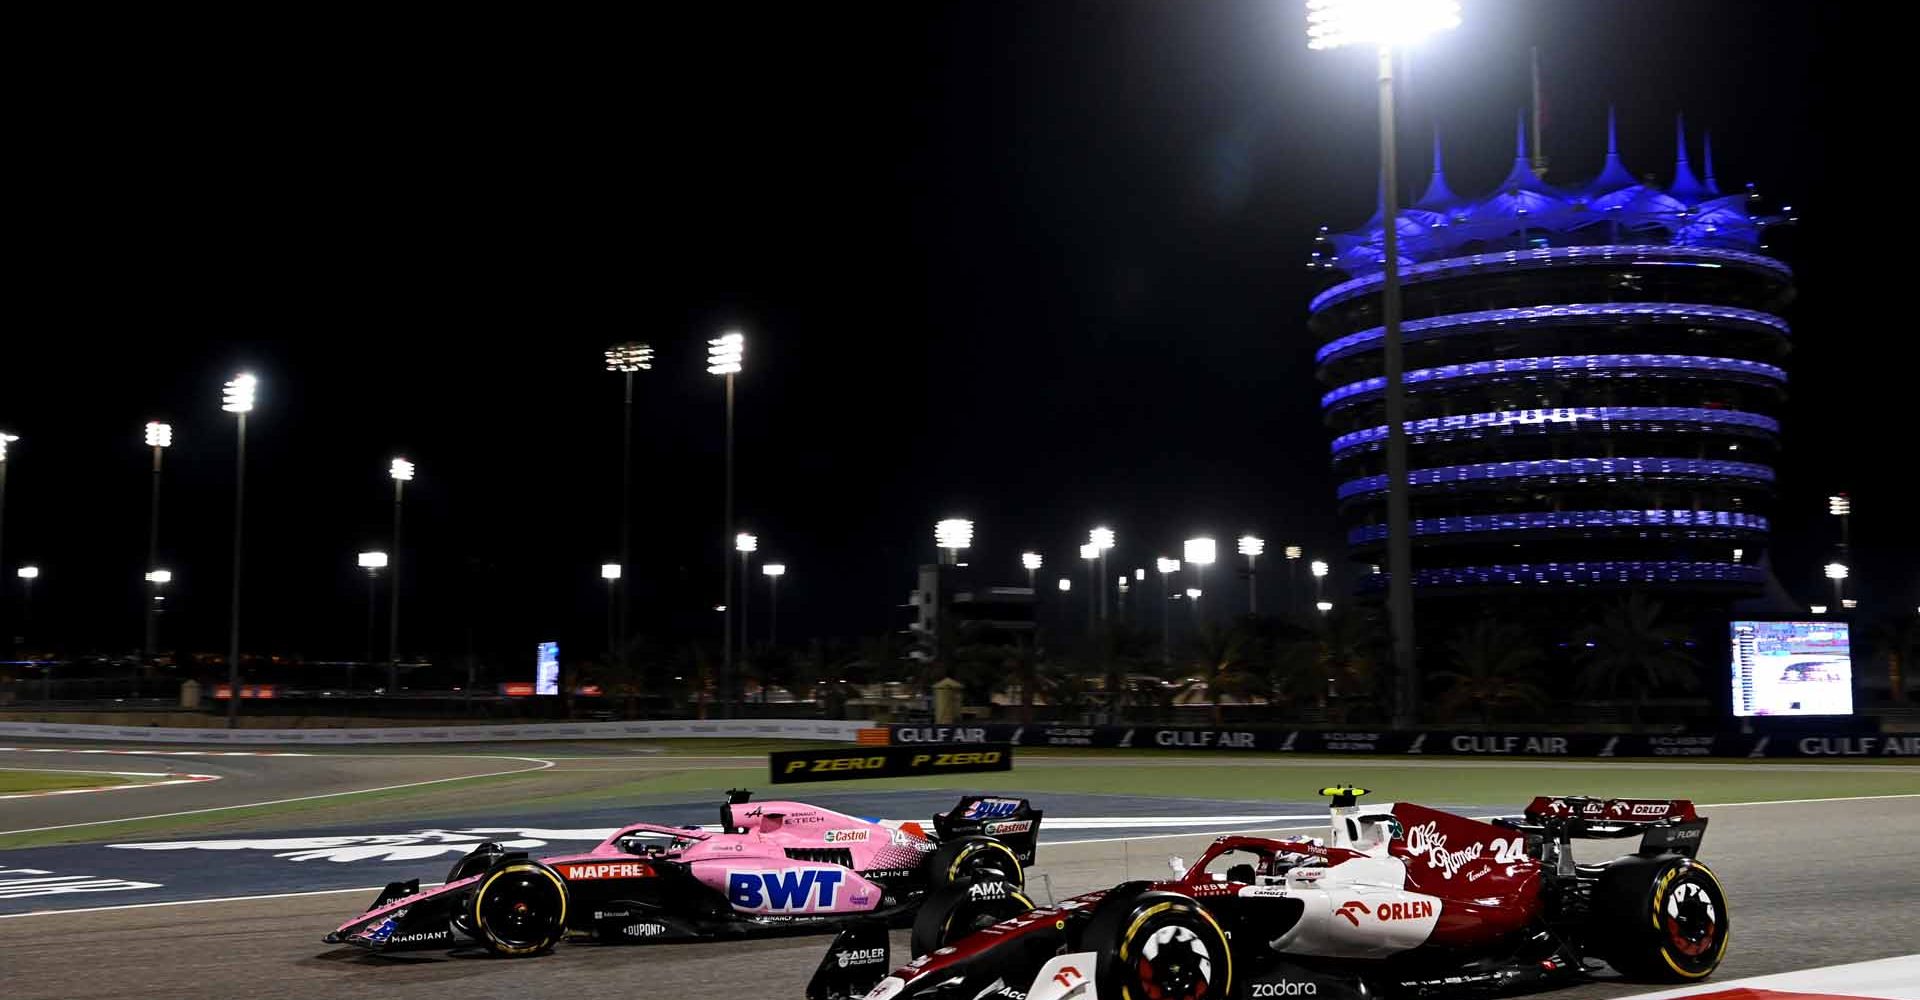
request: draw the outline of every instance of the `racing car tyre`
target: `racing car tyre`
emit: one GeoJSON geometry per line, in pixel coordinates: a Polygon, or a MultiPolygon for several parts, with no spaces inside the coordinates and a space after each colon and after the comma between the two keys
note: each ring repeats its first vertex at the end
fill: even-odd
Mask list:
{"type": "Polygon", "coordinates": [[[471,918],[479,938],[493,954],[509,957],[525,957],[548,950],[564,936],[567,925],[568,896],[565,884],[551,868],[533,861],[516,861],[503,865],[488,874],[471,895],[471,918]]]}
{"type": "Polygon", "coordinates": [[[919,958],[982,928],[1033,910],[1037,906],[1017,885],[998,881],[984,882],[963,880],[934,891],[923,901],[914,920],[910,942],[912,957],[919,958]]]}
{"type": "Polygon", "coordinates": [[[959,881],[1002,882],[1018,887],[1024,886],[1024,870],[1013,850],[997,840],[982,835],[958,838],[941,845],[928,862],[929,890],[938,890],[959,881]]]}
{"type": "Polygon", "coordinates": [[[1233,970],[1228,937],[1210,913],[1190,897],[1175,892],[1147,891],[1116,899],[1109,896],[1089,922],[1082,937],[1082,948],[1097,952],[1097,983],[1114,985],[1111,995],[1103,984],[1101,995],[1130,1000],[1194,1000],[1231,997],[1233,970]]]}
{"type": "MultiPolygon", "coordinates": [[[[480,845],[454,863],[445,879],[445,883],[452,883],[485,872],[505,851],[496,843],[488,842],[480,845]]],[[[479,938],[480,934],[473,922],[471,908],[464,905],[455,908],[451,919],[452,927],[472,938],[479,938]]]]}
{"type": "Polygon", "coordinates": [[[1603,872],[1593,894],[1594,952],[1627,977],[1660,982],[1684,982],[1704,979],[1717,968],[1729,943],[1730,923],[1727,900],[1713,872],[1698,861],[1681,856],[1665,855],[1651,858],[1629,857],[1609,864],[1603,872]]]}

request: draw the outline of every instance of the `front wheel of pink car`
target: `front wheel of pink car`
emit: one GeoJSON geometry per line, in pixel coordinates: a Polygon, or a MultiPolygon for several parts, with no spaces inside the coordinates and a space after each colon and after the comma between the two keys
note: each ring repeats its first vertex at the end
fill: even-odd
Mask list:
{"type": "Polygon", "coordinates": [[[553,870],[537,862],[521,861],[502,865],[484,877],[469,899],[474,924],[480,939],[495,956],[520,957],[542,953],[560,941],[566,932],[568,896],[565,884],[553,870]]]}
{"type": "Polygon", "coordinates": [[[951,884],[929,894],[916,915],[910,939],[911,956],[918,958],[950,944],[976,931],[1035,909],[1035,904],[1018,886],[1003,882],[978,882],[969,880],[951,884]]]}

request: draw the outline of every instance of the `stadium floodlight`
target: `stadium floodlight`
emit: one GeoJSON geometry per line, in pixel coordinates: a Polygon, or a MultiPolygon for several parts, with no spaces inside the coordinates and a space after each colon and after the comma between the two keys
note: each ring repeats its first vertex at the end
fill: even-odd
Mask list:
{"type": "Polygon", "coordinates": [[[1285,547],[1284,552],[1285,558],[1292,560],[1297,560],[1303,557],[1303,550],[1301,546],[1295,545],[1290,545],[1285,547]]]}
{"type": "Polygon", "coordinates": [[[1190,600],[1199,600],[1203,595],[1203,591],[1199,588],[1187,588],[1184,595],[1190,600]]]}
{"type": "Polygon", "coordinates": [[[1329,601],[1322,600],[1315,603],[1317,610],[1324,614],[1331,611],[1334,605],[1329,601]]]}
{"type": "Polygon", "coordinates": [[[1147,572],[1145,568],[1136,568],[1134,572],[1134,581],[1145,581],[1147,572]]]}
{"type": "Polygon", "coordinates": [[[223,385],[222,411],[234,413],[248,413],[254,408],[258,379],[253,375],[248,373],[241,373],[223,385]]]}
{"type": "MultiPolygon", "coordinates": [[[[1429,35],[1459,26],[1461,19],[1459,0],[1307,0],[1307,29],[1309,49],[1331,49],[1352,45],[1371,45],[1378,49],[1381,217],[1388,221],[1382,228],[1380,313],[1383,321],[1381,360],[1384,377],[1384,418],[1388,428],[1385,454],[1388,574],[1387,587],[1388,637],[1391,644],[1395,694],[1391,722],[1396,729],[1412,728],[1417,712],[1417,668],[1412,586],[1413,574],[1403,342],[1401,314],[1398,178],[1396,165],[1393,58],[1396,47],[1410,45],[1429,35]]],[[[1537,108],[1534,129],[1540,127],[1537,108]]]]}
{"type": "Polygon", "coordinates": [[[1057,586],[1059,591],[1064,592],[1069,592],[1072,588],[1072,582],[1070,578],[1062,577],[1058,581],[1057,586]]]}
{"type": "Polygon", "coordinates": [[[1847,579],[1849,575],[1849,567],[1842,563],[1835,562],[1825,565],[1825,576],[1829,579],[1838,581],[1847,579]]]}
{"type": "Polygon", "coordinates": [[[945,549],[956,550],[970,547],[973,531],[973,522],[967,519],[951,518],[936,522],[935,535],[938,546],[945,549]]]}
{"type": "Polygon", "coordinates": [[[1251,535],[1242,535],[1237,542],[1237,552],[1247,558],[1248,573],[1249,614],[1258,615],[1258,600],[1256,564],[1257,559],[1264,551],[1264,540],[1251,535]]]}
{"type": "Polygon", "coordinates": [[[159,585],[164,585],[170,583],[172,579],[172,575],[171,571],[164,569],[156,569],[147,573],[144,578],[147,582],[159,585]]]}
{"type": "Polygon", "coordinates": [[[1308,42],[1310,50],[1325,50],[1353,45],[1400,46],[1417,42],[1431,35],[1458,27],[1461,22],[1460,0],[1307,0],[1308,42]]]}
{"type": "Polygon", "coordinates": [[[389,564],[389,554],[384,551],[369,551],[357,553],[357,565],[362,568],[373,570],[384,568],[389,564]]]}
{"type": "Polygon", "coordinates": [[[734,547],[737,552],[746,553],[757,551],[758,545],[758,537],[750,533],[743,532],[736,534],[734,547]]]}
{"type": "Polygon", "coordinates": [[[19,436],[14,434],[4,432],[0,432],[0,462],[5,462],[7,453],[7,447],[9,443],[20,440],[19,436]]]}
{"type": "Polygon", "coordinates": [[[1217,545],[1215,539],[1208,537],[1187,539],[1183,544],[1184,562],[1203,567],[1215,563],[1217,556],[1217,545]]]}
{"type": "Polygon", "coordinates": [[[1321,560],[1316,560],[1310,563],[1310,571],[1313,576],[1317,578],[1323,578],[1327,576],[1330,570],[1329,564],[1321,560]]]}
{"type": "Polygon", "coordinates": [[[31,565],[25,565],[18,567],[16,573],[17,577],[23,580],[32,580],[37,579],[40,575],[40,570],[37,566],[31,565]]]}
{"type": "Polygon", "coordinates": [[[732,375],[742,371],[744,354],[744,336],[738,332],[730,332],[708,341],[708,373],[715,375],[732,375]]]}
{"type": "Polygon", "coordinates": [[[1848,516],[1851,511],[1851,504],[1850,497],[1846,494],[1837,494],[1829,497],[1828,502],[1830,514],[1836,516],[1848,516]]]}
{"type": "Polygon", "coordinates": [[[1023,552],[1021,556],[1021,561],[1023,568],[1030,571],[1034,571],[1040,569],[1043,564],[1043,558],[1041,554],[1033,552],[1023,552]]]}
{"type": "Polygon", "coordinates": [[[148,447],[157,448],[163,448],[170,447],[172,443],[173,430],[170,424],[156,421],[150,421],[144,425],[144,442],[148,447]]]}
{"type": "Polygon", "coordinates": [[[1105,527],[1096,527],[1090,531],[1089,535],[1091,544],[1101,551],[1113,548],[1115,544],[1115,534],[1112,529],[1105,527]]]}
{"type": "Polygon", "coordinates": [[[629,373],[651,369],[654,352],[650,345],[638,342],[629,342],[616,345],[605,351],[606,371],[618,373],[629,373]]]}
{"type": "Polygon", "coordinates": [[[603,563],[600,568],[600,574],[602,579],[609,581],[616,581],[620,579],[622,575],[622,565],[618,563],[603,563]]]}
{"type": "Polygon", "coordinates": [[[770,577],[778,577],[783,576],[786,572],[787,567],[781,563],[768,563],[763,565],[762,569],[763,575],[770,577]]]}
{"type": "Polygon", "coordinates": [[[1100,555],[1100,551],[1097,545],[1091,542],[1086,544],[1081,545],[1079,549],[1079,554],[1081,558],[1089,560],[1097,559],[1100,555]]]}
{"type": "Polygon", "coordinates": [[[415,470],[414,464],[405,458],[394,458],[390,464],[390,477],[397,482],[408,482],[414,478],[415,470]]]}
{"type": "Polygon", "coordinates": [[[1825,614],[1828,610],[1828,605],[1817,604],[1815,605],[1809,605],[1809,612],[1816,615],[1825,614]]]}
{"type": "Polygon", "coordinates": [[[1156,561],[1156,567],[1158,572],[1164,575],[1170,574],[1176,572],[1180,569],[1181,563],[1179,560],[1166,557],[1159,557],[1156,561]]]}

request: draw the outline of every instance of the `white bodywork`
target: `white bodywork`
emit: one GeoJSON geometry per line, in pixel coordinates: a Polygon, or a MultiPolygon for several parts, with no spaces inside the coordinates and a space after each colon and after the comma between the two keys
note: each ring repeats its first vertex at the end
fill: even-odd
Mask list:
{"type": "Polygon", "coordinates": [[[1098,996],[1094,984],[1097,955],[1094,951],[1061,954],[1049,961],[1036,976],[1027,993],[1027,1000],[1091,1000],[1098,996]]]}
{"type": "Polygon", "coordinates": [[[1438,897],[1407,891],[1406,861],[1389,855],[1387,847],[1393,835],[1392,803],[1335,808],[1331,812],[1330,845],[1360,852],[1366,856],[1326,867],[1304,866],[1293,868],[1278,884],[1253,886],[1241,891],[1243,895],[1282,895],[1299,899],[1305,907],[1298,922],[1270,944],[1276,949],[1295,954],[1347,958],[1380,958],[1423,945],[1437,924],[1444,903],[1438,897]]]}

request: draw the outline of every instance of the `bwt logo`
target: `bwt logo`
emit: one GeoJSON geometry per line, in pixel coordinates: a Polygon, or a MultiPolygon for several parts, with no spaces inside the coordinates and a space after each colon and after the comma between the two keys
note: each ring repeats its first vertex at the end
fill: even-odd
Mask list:
{"type": "Polygon", "coordinates": [[[970,820],[979,819],[1000,819],[1014,815],[1018,812],[1021,804],[1020,800],[985,798],[971,803],[963,813],[961,818],[970,820]]]}
{"type": "Polygon", "coordinates": [[[846,872],[832,869],[788,869],[757,871],[728,871],[728,900],[731,905],[744,910],[778,912],[805,912],[831,909],[846,872]]]}

